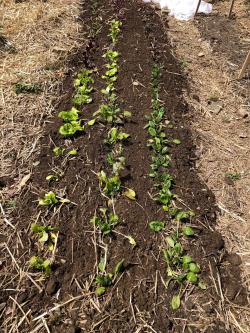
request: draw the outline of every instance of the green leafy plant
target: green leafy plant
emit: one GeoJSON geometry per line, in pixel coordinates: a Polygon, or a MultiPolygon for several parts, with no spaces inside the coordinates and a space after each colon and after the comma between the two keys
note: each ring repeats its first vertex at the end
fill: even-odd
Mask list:
{"type": "Polygon", "coordinates": [[[85,130],[84,129],[84,126],[81,125],[81,120],[79,120],[79,114],[78,116],[79,111],[73,107],[71,110],[67,111],[61,111],[58,116],[63,119],[66,123],[59,128],[59,133],[64,136],[73,136],[76,132],[85,130]]]}
{"type": "Polygon", "coordinates": [[[108,138],[105,142],[111,145],[119,141],[126,140],[129,136],[129,134],[120,131],[115,127],[114,127],[110,129],[108,133],[108,138]]]}
{"type": "Polygon", "coordinates": [[[58,198],[54,192],[51,191],[47,193],[46,192],[43,198],[39,198],[38,204],[42,206],[51,206],[55,205],[59,203],[69,203],[70,201],[70,200],[63,198],[58,198]]]}
{"type": "Polygon", "coordinates": [[[149,228],[154,231],[157,232],[162,231],[165,227],[165,223],[161,221],[151,221],[149,224],[149,228]]]}
{"type": "Polygon", "coordinates": [[[92,79],[90,75],[94,72],[91,70],[84,69],[77,75],[77,79],[75,79],[74,84],[76,88],[76,93],[74,97],[73,98],[73,103],[77,105],[87,104],[91,103],[93,99],[89,94],[93,91],[93,87],[90,85],[94,83],[93,77],[92,79]]]}
{"type": "Polygon", "coordinates": [[[104,171],[102,171],[97,174],[97,175],[99,179],[104,195],[105,194],[109,197],[113,197],[121,191],[121,182],[118,174],[116,174],[110,177],[108,177],[104,171]]]}
{"type": "Polygon", "coordinates": [[[17,95],[23,93],[32,93],[37,94],[41,92],[41,87],[37,84],[18,83],[15,86],[15,92],[17,95]]]}
{"type": "Polygon", "coordinates": [[[117,41],[118,35],[120,33],[122,24],[121,22],[116,20],[112,20],[111,23],[111,27],[110,32],[108,36],[111,37],[112,42],[114,45],[117,41]]]}
{"type": "Polygon", "coordinates": [[[107,208],[101,208],[99,209],[99,213],[97,216],[96,213],[92,219],[91,218],[91,223],[92,223],[99,228],[101,232],[105,235],[109,235],[117,224],[119,223],[119,219],[117,215],[112,212],[108,212],[107,208]]]}
{"type": "Polygon", "coordinates": [[[59,157],[60,156],[64,153],[65,149],[61,147],[55,147],[53,150],[53,154],[54,152],[55,157],[59,157]]]}
{"type": "Polygon", "coordinates": [[[44,272],[46,275],[52,272],[51,264],[50,260],[46,259],[43,259],[37,256],[32,256],[30,260],[30,266],[35,269],[44,272]]]}
{"type": "Polygon", "coordinates": [[[45,244],[51,252],[52,250],[53,252],[54,247],[57,237],[55,233],[58,229],[56,227],[48,226],[41,226],[36,224],[32,224],[31,226],[31,230],[37,234],[38,234],[38,241],[45,244]]]}
{"type": "MultiPolygon", "coordinates": [[[[96,277],[96,282],[97,286],[96,290],[96,294],[99,296],[103,295],[105,292],[107,287],[113,285],[117,277],[124,269],[124,259],[123,259],[117,263],[113,272],[111,273],[104,273],[105,267],[101,266],[101,273],[103,274],[98,274],[96,277]]],[[[99,267],[100,269],[100,265],[99,263],[99,267]]]]}

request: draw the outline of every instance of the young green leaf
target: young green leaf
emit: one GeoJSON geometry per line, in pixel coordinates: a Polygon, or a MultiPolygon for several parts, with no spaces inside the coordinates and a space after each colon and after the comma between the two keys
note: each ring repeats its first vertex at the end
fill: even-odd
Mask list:
{"type": "Polygon", "coordinates": [[[124,195],[131,200],[135,200],[136,196],[136,195],[135,191],[131,189],[127,189],[127,190],[123,192],[124,195]]]}
{"type": "Polygon", "coordinates": [[[51,192],[46,193],[43,198],[40,198],[38,202],[40,204],[38,205],[45,206],[51,206],[57,204],[59,201],[56,196],[54,192],[50,191],[51,192]]]}
{"type": "Polygon", "coordinates": [[[105,258],[101,258],[100,263],[99,261],[98,267],[101,273],[102,271],[102,274],[105,270],[106,266],[105,258]]]}
{"type": "Polygon", "coordinates": [[[179,309],[181,303],[180,296],[181,295],[174,295],[172,298],[171,302],[171,306],[173,310],[175,310],[179,309]]]}
{"type": "Polygon", "coordinates": [[[194,273],[199,273],[200,271],[200,270],[199,266],[195,263],[191,262],[189,265],[189,270],[194,273]]]}
{"type": "Polygon", "coordinates": [[[97,296],[101,296],[105,293],[106,289],[105,287],[97,287],[96,290],[96,294],[97,296]]]}
{"type": "Polygon", "coordinates": [[[173,238],[169,236],[167,237],[165,238],[167,239],[165,239],[169,245],[170,247],[174,248],[175,246],[175,242],[173,238]]]}
{"type": "Polygon", "coordinates": [[[77,154],[77,150],[75,149],[71,149],[68,153],[69,155],[76,156],[77,154]]]}
{"type": "Polygon", "coordinates": [[[197,274],[193,272],[188,272],[187,275],[187,280],[190,282],[195,284],[198,280],[197,274]]]}
{"type": "Polygon", "coordinates": [[[116,276],[117,274],[122,272],[124,268],[124,259],[122,259],[122,260],[118,262],[115,268],[114,273],[116,276]]]}
{"type": "Polygon", "coordinates": [[[154,231],[157,232],[158,232],[164,229],[165,227],[165,223],[161,221],[151,221],[149,224],[149,228],[154,231]]]}
{"type": "Polygon", "coordinates": [[[90,126],[93,126],[95,124],[96,120],[95,118],[90,120],[89,120],[87,124],[90,126]]]}
{"type": "Polygon", "coordinates": [[[181,144],[181,141],[178,139],[173,139],[172,142],[177,145],[181,144]]]}
{"type": "Polygon", "coordinates": [[[55,147],[53,150],[55,156],[58,157],[63,154],[63,152],[66,150],[63,148],[59,147],[55,147]]]}
{"type": "Polygon", "coordinates": [[[193,236],[195,234],[193,229],[191,227],[187,226],[184,226],[182,230],[184,235],[187,236],[193,236]]]}

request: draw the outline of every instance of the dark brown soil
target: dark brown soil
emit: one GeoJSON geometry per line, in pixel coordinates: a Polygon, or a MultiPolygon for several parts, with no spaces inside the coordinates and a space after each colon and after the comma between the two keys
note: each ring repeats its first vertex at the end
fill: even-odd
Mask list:
{"type": "MultiPolygon", "coordinates": [[[[102,30],[76,53],[69,64],[69,70],[62,92],[63,97],[58,106],[58,111],[70,108],[75,74],[83,67],[96,68],[94,102],[81,110],[83,119],[90,119],[102,101],[101,90],[103,83],[100,79],[103,69],[104,60],[102,55],[108,42],[107,36],[109,19],[117,17],[123,22],[122,33],[117,47],[121,55],[120,68],[117,85],[121,108],[132,112],[132,119],[125,124],[124,129],[131,136],[125,148],[125,154],[127,167],[123,179],[123,186],[134,189],[137,194],[137,201],[131,201],[121,196],[114,205],[121,222],[116,228],[117,232],[136,238],[137,245],[134,249],[125,238],[115,233],[110,237],[105,237],[104,242],[108,248],[108,270],[112,270],[120,259],[125,259],[125,270],[116,284],[103,297],[98,300],[92,295],[76,302],[71,311],[65,310],[46,318],[52,332],[98,332],[102,333],[143,332],[188,332],[188,323],[200,321],[198,308],[202,307],[205,318],[212,318],[205,331],[203,326],[201,332],[227,332],[224,324],[216,319],[216,308],[220,299],[210,275],[221,276],[222,289],[229,300],[244,305],[246,301],[246,295],[240,284],[239,277],[240,263],[237,256],[224,253],[224,242],[220,235],[213,229],[216,222],[215,198],[206,185],[201,182],[194,166],[196,157],[189,125],[191,114],[182,100],[182,90],[185,84],[182,76],[176,75],[180,70],[172,53],[159,16],[150,8],[132,1],[105,1],[100,2],[101,6],[97,15],[91,12],[91,1],[85,1],[83,5],[82,21],[92,19],[93,23],[97,16],[102,17],[102,30]],[[166,290],[160,278],[165,278],[165,266],[162,256],[162,235],[151,232],[147,223],[152,220],[168,219],[157,204],[150,197],[153,183],[148,176],[150,168],[151,155],[146,145],[148,137],[146,131],[142,128],[146,125],[145,115],[151,113],[151,88],[150,84],[151,70],[153,62],[161,64],[164,68],[161,80],[161,98],[164,102],[167,110],[167,119],[173,123],[173,129],[168,129],[168,136],[180,139],[183,144],[171,147],[171,173],[176,181],[174,191],[188,207],[197,214],[193,222],[198,236],[185,244],[186,249],[202,267],[202,277],[210,287],[205,291],[190,288],[179,311],[173,312],[168,303],[175,292],[175,285],[166,290]],[[96,301],[96,306],[93,306],[92,298],[96,301]]],[[[20,262],[28,262],[30,256],[38,252],[34,241],[27,232],[28,225],[38,216],[38,222],[47,221],[51,224],[58,226],[60,231],[56,255],[56,262],[53,272],[45,282],[43,291],[39,293],[32,283],[26,282],[18,288],[24,292],[6,292],[2,301],[7,301],[7,295],[16,296],[25,311],[31,309],[32,315],[36,317],[54,304],[66,301],[70,295],[76,296],[82,293],[94,291],[93,280],[96,273],[96,263],[103,254],[102,247],[93,245],[97,242],[90,220],[97,208],[105,206],[105,201],[100,192],[97,178],[94,173],[107,168],[106,156],[108,149],[104,142],[107,129],[99,124],[87,129],[85,134],[71,140],[65,140],[58,134],[59,120],[56,114],[51,123],[47,125],[42,142],[39,164],[34,170],[28,189],[24,192],[15,214],[18,225],[18,231],[24,245],[24,249],[19,249],[20,262]],[[39,209],[35,200],[49,190],[63,194],[77,205],[70,204],[62,206],[58,211],[39,209]],[[78,155],[72,159],[54,158],[52,151],[54,145],[78,148],[78,155]],[[49,186],[45,179],[51,169],[57,167],[63,171],[63,176],[60,181],[49,186]]],[[[31,328],[24,320],[22,332],[30,332],[31,328]]],[[[191,328],[191,332],[200,332],[200,328],[191,328]]]]}

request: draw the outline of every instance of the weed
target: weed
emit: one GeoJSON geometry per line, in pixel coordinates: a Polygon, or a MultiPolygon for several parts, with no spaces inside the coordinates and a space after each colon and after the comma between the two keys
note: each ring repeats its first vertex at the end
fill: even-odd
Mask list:
{"type": "Polygon", "coordinates": [[[165,227],[165,223],[161,221],[153,221],[149,223],[149,228],[154,231],[157,232],[162,231],[165,227]]]}
{"type": "Polygon", "coordinates": [[[27,93],[32,93],[37,94],[41,92],[41,87],[37,84],[18,83],[15,86],[15,92],[16,94],[27,93]]]}
{"type": "Polygon", "coordinates": [[[237,172],[227,172],[226,174],[225,172],[225,177],[232,181],[233,182],[239,180],[241,178],[241,174],[237,172]]]}

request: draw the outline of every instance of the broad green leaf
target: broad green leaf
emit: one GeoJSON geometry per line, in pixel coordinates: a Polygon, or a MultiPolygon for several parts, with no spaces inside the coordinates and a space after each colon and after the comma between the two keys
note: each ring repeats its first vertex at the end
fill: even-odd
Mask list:
{"type": "Polygon", "coordinates": [[[189,268],[190,272],[197,273],[201,272],[200,271],[200,270],[199,266],[195,263],[191,262],[189,265],[189,268]]]}
{"type": "Polygon", "coordinates": [[[47,232],[43,231],[42,236],[43,237],[39,238],[39,242],[44,242],[48,241],[49,237],[49,234],[47,232]]]}
{"type": "Polygon", "coordinates": [[[95,124],[96,120],[97,119],[91,119],[90,122],[89,120],[87,124],[90,126],[93,126],[95,124]]]}
{"type": "Polygon", "coordinates": [[[105,293],[106,289],[105,287],[97,287],[96,290],[96,294],[97,296],[101,296],[105,293]]]}
{"type": "Polygon", "coordinates": [[[132,200],[135,200],[136,194],[134,190],[130,189],[129,189],[124,192],[123,193],[125,196],[132,200]]]}
{"type": "Polygon", "coordinates": [[[174,295],[171,301],[171,306],[173,310],[177,310],[180,306],[181,302],[180,297],[179,295],[174,295]]]}
{"type": "Polygon", "coordinates": [[[75,149],[71,149],[68,153],[68,154],[73,156],[77,155],[77,150],[75,149]]]}
{"type": "Polygon", "coordinates": [[[197,277],[196,273],[192,272],[188,272],[187,275],[187,280],[192,283],[196,283],[198,281],[198,277],[197,277]]]}
{"type": "Polygon", "coordinates": [[[149,228],[154,231],[157,232],[158,232],[164,229],[165,227],[165,223],[161,221],[151,221],[149,224],[149,228]]]}
{"type": "Polygon", "coordinates": [[[184,235],[189,236],[193,236],[195,234],[193,229],[190,227],[188,226],[184,226],[182,230],[184,235]]]}
{"type": "Polygon", "coordinates": [[[98,265],[99,270],[103,273],[105,271],[106,265],[105,258],[102,257],[98,265]]]}
{"type": "Polygon", "coordinates": [[[175,246],[175,242],[173,238],[169,236],[167,237],[165,238],[167,239],[165,239],[169,245],[170,247],[174,248],[175,246]]]}

